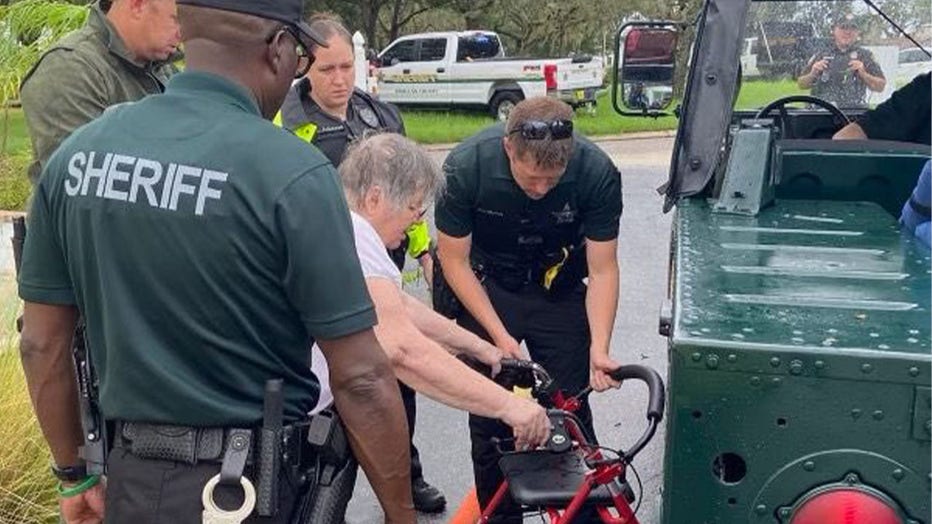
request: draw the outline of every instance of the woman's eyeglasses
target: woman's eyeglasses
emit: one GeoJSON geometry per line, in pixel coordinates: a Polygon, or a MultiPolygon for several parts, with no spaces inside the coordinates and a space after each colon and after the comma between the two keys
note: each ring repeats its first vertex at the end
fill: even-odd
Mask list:
{"type": "Polygon", "coordinates": [[[414,206],[408,205],[408,211],[412,213],[417,213],[418,220],[422,219],[428,210],[427,207],[419,206],[414,206]]]}

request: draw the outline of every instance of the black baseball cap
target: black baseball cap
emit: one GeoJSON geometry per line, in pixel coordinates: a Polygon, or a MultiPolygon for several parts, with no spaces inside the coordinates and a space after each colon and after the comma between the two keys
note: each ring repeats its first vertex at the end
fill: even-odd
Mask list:
{"type": "Polygon", "coordinates": [[[271,20],[276,20],[296,28],[308,38],[321,47],[327,47],[326,38],[312,29],[302,18],[304,4],[304,0],[176,0],[178,4],[184,4],[252,15],[271,20]]]}
{"type": "Polygon", "coordinates": [[[845,13],[837,18],[834,24],[835,27],[847,28],[854,29],[858,29],[859,27],[856,16],[851,13],[845,13]]]}

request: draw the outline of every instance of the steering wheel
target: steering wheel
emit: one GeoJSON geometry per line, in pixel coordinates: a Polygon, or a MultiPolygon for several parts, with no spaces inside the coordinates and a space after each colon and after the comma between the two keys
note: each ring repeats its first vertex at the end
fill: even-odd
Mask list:
{"type": "Polygon", "coordinates": [[[836,121],[840,121],[844,125],[850,124],[850,119],[839,109],[832,103],[820,98],[808,95],[789,95],[773,101],[768,104],[758,112],[755,118],[759,119],[767,116],[775,109],[779,110],[781,131],[782,138],[795,138],[790,136],[788,123],[789,119],[786,109],[786,104],[805,102],[820,107],[827,110],[832,115],[836,121]]]}

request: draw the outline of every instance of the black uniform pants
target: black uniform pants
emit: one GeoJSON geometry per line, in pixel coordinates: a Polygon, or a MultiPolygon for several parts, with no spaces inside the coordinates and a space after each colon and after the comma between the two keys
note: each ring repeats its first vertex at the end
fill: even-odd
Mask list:
{"type": "MultiPolygon", "coordinates": [[[[108,471],[105,510],[105,522],[109,524],[200,524],[203,508],[201,496],[205,483],[220,471],[220,462],[203,462],[193,465],[172,461],[144,459],[134,456],[126,448],[114,447],[108,457],[108,471]]],[[[279,512],[274,518],[251,517],[243,521],[250,524],[286,524],[291,522],[292,514],[299,500],[296,488],[283,473],[279,483],[279,512]]],[[[232,511],[240,507],[244,494],[240,487],[218,487],[214,490],[214,500],[223,509],[232,511]]],[[[244,474],[249,478],[254,478],[248,465],[244,474]]]]}
{"type": "Polygon", "coordinates": [[[422,466],[419,457],[419,452],[413,442],[416,419],[416,392],[410,387],[399,381],[399,386],[403,402],[409,430],[410,453],[411,463],[411,482],[423,477],[422,466]]]}
{"type": "MultiPolygon", "coordinates": [[[[507,290],[488,277],[483,283],[492,305],[508,331],[518,342],[525,341],[531,359],[541,364],[554,379],[558,387],[568,394],[575,395],[589,384],[589,348],[591,340],[585,306],[585,287],[581,282],[579,288],[558,299],[551,299],[539,285],[528,284],[516,291],[507,290]]],[[[509,427],[495,419],[471,415],[469,419],[474,475],[480,507],[485,508],[503,479],[498,463],[500,455],[490,438],[506,439],[513,437],[509,427]]],[[[521,522],[520,511],[509,495],[496,513],[495,523],[521,522]]],[[[488,340],[488,334],[469,313],[463,313],[457,320],[461,326],[488,340]]],[[[593,435],[591,410],[586,399],[577,413],[589,432],[593,435]]],[[[508,450],[511,446],[503,443],[501,447],[508,450]]],[[[581,514],[578,523],[587,521],[581,514]]]]}

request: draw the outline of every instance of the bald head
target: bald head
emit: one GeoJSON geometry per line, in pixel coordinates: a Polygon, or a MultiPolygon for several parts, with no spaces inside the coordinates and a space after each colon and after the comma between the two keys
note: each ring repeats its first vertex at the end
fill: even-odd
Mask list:
{"type": "Polygon", "coordinates": [[[270,120],[280,107],[295,75],[297,65],[296,40],[286,31],[282,31],[282,22],[236,12],[183,4],[179,8],[179,20],[181,28],[181,37],[185,47],[187,69],[212,73],[229,79],[246,87],[253,92],[263,116],[270,120]]]}
{"type": "Polygon", "coordinates": [[[187,5],[182,4],[178,7],[182,41],[187,45],[191,42],[206,41],[211,43],[218,47],[233,49],[251,49],[256,53],[261,52],[260,46],[265,43],[265,38],[273,32],[281,23],[273,20],[265,19],[252,15],[210,8],[187,5]]]}

